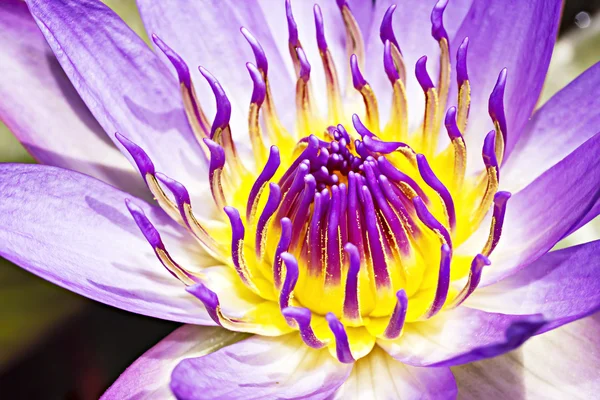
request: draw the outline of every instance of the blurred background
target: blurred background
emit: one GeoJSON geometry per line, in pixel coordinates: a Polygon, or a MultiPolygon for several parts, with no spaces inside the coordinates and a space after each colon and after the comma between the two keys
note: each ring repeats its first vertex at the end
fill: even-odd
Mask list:
{"type": "MultiPolygon", "coordinates": [[[[97,399],[128,365],[145,351],[178,326],[174,323],[143,317],[111,308],[84,298],[52,285],[5,261],[0,258],[0,397],[18,399],[97,399]]],[[[559,36],[540,103],[546,100],[586,69],[600,60],[600,0],[566,0],[559,36]]],[[[4,125],[0,123],[0,162],[34,162],[4,125]]],[[[107,4],[120,14],[127,23],[147,41],[133,0],[106,0],[107,4]]],[[[571,236],[561,247],[600,238],[600,223],[598,219],[571,236]]]]}

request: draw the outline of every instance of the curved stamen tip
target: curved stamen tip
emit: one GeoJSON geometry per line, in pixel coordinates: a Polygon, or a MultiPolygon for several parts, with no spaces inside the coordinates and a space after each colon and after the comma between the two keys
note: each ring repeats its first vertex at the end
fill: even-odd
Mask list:
{"type": "Polygon", "coordinates": [[[439,42],[443,37],[448,42],[448,36],[443,24],[443,15],[449,0],[439,0],[434,7],[431,14],[432,32],[432,36],[439,42]]]}
{"type": "Polygon", "coordinates": [[[260,106],[263,102],[266,96],[266,85],[262,75],[257,67],[249,61],[246,65],[254,85],[251,100],[251,102],[260,106]]]}
{"type": "Polygon", "coordinates": [[[406,293],[404,289],[401,289],[396,293],[397,301],[396,305],[389,322],[383,334],[384,337],[391,340],[399,337],[405,324],[405,320],[408,308],[408,298],[406,293]]]}
{"type": "Polygon", "coordinates": [[[124,136],[117,132],[115,135],[116,139],[122,144],[129,153],[133,159],[141,174],[144,178],[148,174],[155,175],[155,169],[154,165],[151,160],[142,148],[124,136]]]}
{"type": "Polygon", "coordinates": [[[315,4],[313,8],[314,17],[316,29],[317,44],[320,51],[323,52],[327,51],[327,42],[325,36],[323,19],[321,9],[318,4],[315,4]]]}
{"type": "Polygon", "coordinates": [[[360,91],[367,83],[360,70],[358,63],[358,59],[356,55],[352,54],[350,59],[350,63],[352,76],[352,80],[354,88],[360,91]]]}
{"type": "Polygon", "coordinates": [[[507,191],[500,191],[496,193],[494,197],[494,201],[495,205],[500,206],[500,207],[506,204],[506,202],[510,199],[511,195],[511,193],[507,191]]]}
{"type": "Polygon", "coordinates": [[[242,34],[246,39],[250,45],[254,54],[256,62],[258,69],[262,71],[266,75],[268,71],[268,62],[263,48],[258,41],[245,27],[241,27],[240,30],[242,34]]]}
{"type": "Polygon", "coordinates": [[[439,273],[437,286],[435,296],[432,304],[425,316],[426,318],[430,318],[439,312],[445,304],[448,294],[450,282],[450,270],[452,254],[450,246],[444,243],[441,247],[441,256],[439,273]]]}
{"type": "Polygon", "coordinates": [[[468,37],[465,37],[458,49],[456,58],[457,62],[456,68],[457,74],[457,80],[459,87],[466,81],[468,80],[467,62],[467,58],[469,39],[468,37]]]}
{"type": "Polygon", "coordinates": [[[176,202],[181,209],[184,204],[190,204],[191,200],[188,192],[184,185],[177,181],[160,172],[156,172],[156,178],[162,183],[171,191],[175,198],[176,202]]]}
{"type": "Polygon", "coordinates": [[[393,83],[400,79],[399,73],[394,62],[391,50],[391,42],[386,39],[384,47],[384,69],[387,75],[389,80],[393,83]]]}
{"type": "Polygon", "coordinates": [[[189,293],[193,295],[197,298],[204,303],[207,308],[214,309],[219,306],[219,301],[218,297],[216,293],[209,289],[202,283],[199,283],[185,287],[185,290],[189,293]]]}
{"type": "Polygon", "coordinates": [[[210,164],[209,168],[212,170],[223,168],[225,164],[225,153],[223,147],[222,147],[213,141],[207,138],[202,139],[210,151],[211,158],[210,156],[210,164]]]}
{"type": "Polygon", "coordinates": [[[310,326],[312,313],[309,309],[298,307],[287,307],[282,310],[282,313],[286,319],[292,319],[296,321],[303,341],[310,347],[317,349],[324,347],[326,344],[315,336],[314,332],[310,326]]]}
{"type": "Polygon", "coordinates": [[[221,85],[215,77],[207,70],[203,67],[199,65],[198,69],[208,82],[214,94],[217,105],[217,111],[211,129],[211,137],[218,128],[224,129],[229,123],[231,115],[231,104],[221,85]]]}
{"type": "Polygon", "coordinates": [[[445,121],[445,125],[449,136],[451,140],[456,139],[462,137],[462,135],[457,125],[456,118],[457,109],[453,106],[448,109],[446,114],[445,121]]]}
{"type": "Polygon", "coordinates": [[[498,122],[503,135],[505,142],[506,140],[506,123],[505,119],[504,106],[503,102],[506,84],[507,72],[507,68],[501,69],[501,71],[496,82],[495,86],[490,95],[488,106],[489,115],[491,116],[493,120],[498,122]]]}
{"type": "Polygon", "coordinates": [[[484,164],[488,167],[495,167],[498,171],[498,163],[495,151],[495,142],[496,134],[495,130],[491,130],[485,137],[484,142],[482,153],[484,164]]]}
{"type": "Polygon", "coordinates": [[[477,254],[474,259],[472,263],[472,271],[480,273],[484,266],[488,266],[491,265],[491,260],[490,262],[489,258],[484,255],[481,254],[477,254]]]}
{"type": "Polygon", "coordinates": [[[357,114],[353,114],[352,117],[352,121],[355,129],[360,136],[364,138],[365,137],[373,137],[374,135],[362,122],[360,118],[357,114]]]}
{"type": "Polygon", "coordinates": [[[291,46],[296,47],[299,45],[298,30],[297,25],[293,16],[291,4],[291,0],[285,0],[286,15],[288,26],[289,42],[291,46]]]}
{"type": "Polygon", "coordinates": [[[416,77],[421,87],[426,94],[429,89],[431,89],[435,87],[427,71],[426,65],[427,61],[427,56],[423,56],[416,62],[415,71],[416,77]]]}
{"type": "Polygon", "coordinates": [[[187,88],[191,88],[191,78],[188,66],[182,58],[171,48],[157,35],[154,32],[151,36],[153,41],[156,45],[165,55],[169,60],[176,70],[179,80],[184,83],[187,88]]]}
{"type": "Polygon", "coordinates": [[[336,344],[336,352],[338,360],[343,363],[351,363],[355,361],[354,357],[352,356],[346,331],[343,325],[332,312],[326,313],[326,319],[328,323],[329,327],[333,334],[335,338],[336,344]]]}
{"type": "Polygon", "coordinates": [[[382,20],[380,27],[380,38],[384,44],[388,41],[395,45],[400,52],[400,47],[395,36],[393,28],[393,15],[396,8],[396,4],[392,4],[386,11],[382,20]]]}
{"type": "Polygon", "coordinates": [[[337,5],[340,9],[344,7],[345,6],[349,7],[348,6],[347,1],[345,0],[336,0],[337,5]]]}
{"type": "MultiPolygon", "coordinates": [[[[285,264],[286,268],[285,279],[280,295],[280,305],[283,310],[288,307],[290,298],[298,280],[299,274],[298,262],[295,257],[291,254],[287,252],[283,252],[281,255],[281,258],[285,264]]],[[[291,230],[291,220],[289,223],[289,230],[291,230]]]]}
{"type": "Polygon", "coordinates": [[[158,231],[149,220],[146,216],[143,210],[129,199],[125,199],[126,205],[130,213],[133,217],[137,225],[144,236],[153,248],[159,248],[164,250],[164,245],[158,231]]]}
{"type": "Polygon", "coordinates": [[[310,79],[311,66],[309,62],[303,49],[299,47],[296,49],[300,65],[300,78],[306,82],[310,79]]]}

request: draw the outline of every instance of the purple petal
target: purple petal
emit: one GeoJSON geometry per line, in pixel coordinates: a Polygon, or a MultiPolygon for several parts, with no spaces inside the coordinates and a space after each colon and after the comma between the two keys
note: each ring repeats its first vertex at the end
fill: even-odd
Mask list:
{"type": "Polygon", "coordinates": [[[322,399],[329,398],[344,382],[350,374],[352,366],[339,363],[329,353],[327,349],[314,350],[304,344],[297,333],[273,338],[258,336],[254,336],[202,357],[186,359],[175,368],[172,375],[171,388],[176,397],[188,399],[241,399],[284,398],[299,398],[322,399]]]}
{"type": "Polygon", "coordinates": [[[544,331],[552,329],[574,320],[582,318],[593,313],[600,308],[600,240],[552,252],[547,254],[517,273],[497,283],[478,290],[465,302],[466,306],[496,313],[523,315],[540,313],[551,322],[544,327],[544,331]]]}
{"type": "MultiPolygon", "coordinates": [[[[152,248],[138,229],[125,204],[125,200],[131,196],[93,178],[74,172],[53,167],[33,165],[5,164],[0,166],[0,191],[2,198],[0,202],[0,255],[29,271],[49,281],[79,294],[118,308],[163,319],[207,325],[214,325],[206,312],[193,296],[186,293],[184,285],[169,274],[156,257],[152,248]]],[[[175,223],[161,210],[138,199],[133,199],[143,210],[160,232],[174,258],[184,265],[197,265],[199,254],[190,254],[188,248],[196,245],[184,229],[175,223]]]]}
{"type": "Polygon", "coordinates": [[[102,128],[89,111],[64,73],[23,2],[14,0],[0,2],[0,52],[4,55],[0,68],[0,94],[4,100],[0,103],[0,118],[11,130],[31,154],[41,163],[75,170],[93,176],[138,196],[146,196],[148,192],[143,181],[114,145],[107,139],[102,128]]]}
{"type": "Polygon", "coordinates": [[[186,358],[202,356],[242,339],[245,335],[215,327],[202,327],[194,325],[184,325],[173,332],[141,356],[123,372],[120,376],[103,395],[101,400],[110,400],[139,398],[160,400],[173,397],[169,386],[171,373],[178,363],[186,358]]]}
{"type": "MultiPolygon", "coordinates": [[[[599,182],[600,172],[600,134],[597,134],[557,164],[543,174],[523,190],[512,196],[505,215],[502,235],[494,252],[490,257],[492,265],[484,271],[481,286],[486,286],[514,273],[537,259],[548,251],[592,210],[600,196],[599,182]]],[[[481,230],[490,228],[483,224],[481,230]]]]}
{"type": "Polygon", "coordinates": [[[393,357],[401,362],[415,366],[452,366],[497,356],[517,348],[538,331],[546,323],[540,315],[519,316],[490,313],[465,307],[460,307],[452,310],[443,312],[431,319],[407,324],[400,338],[393,340],[378,339],[377,343],[393,357]]]}
{"type": "MultiPolygon", "coordinates": [[[[470,10],[461,27],[451,41],[450,49],[458,49],[465,37],[469,37],[469,57],[468,64],[471,87],[471,107],[468,128],[465,137],[468,148],[481,148],[482,133],[494,128],[487,111],[488,99],[495,85],[498,75],[503,68],[507,68],[508,74],[504,103],[508,128],[509,132],[506,145],[506,155],[509,155],[530,116],[539,97],[548,67],[557,32],[561,9],[562,0],[547,0],[517,1],[509,6],[501,2],[490,2],[486,0],[474,0],[470,10]]],[[[452,78],[453,90],[448,99],[456,99],[456,82],[452,78]]],[[[470,152],[473,165],[478,161],[475,152],[470,152]]],[[[451,2],[447,11],[453,6],[451,2]]]]}
{"type": "Polygon", "coordinates": [[[600,364],[600,335],[600,313],[593,316],[570,324],[556,330],[533,338],[520,349],[502,356],[458,367],[452,368],[463,400],[471,400],[504,398],[517,399],[589,399],[596,398],[600,387],[600,377],[597,372],[600,364]]]}
{"type": "Polygon", "coordinates": [[[115,132],[121,133],[144,149],[160,171],[178,180],[197,193],[203,192],[197,182],[198,173],[204,165],[202,151],[189,126],[184,110],[178,83],[156,55],[147,46],[115,13],[101,3],[93,0],[77,1],[73,0],[51,1],[29,0],[28,5],[38,25],[67,75],[90,110],[112,140],[121,148],[114,136],[115,132]],[[175,157],[180,162],[172,162],[175,157]]]}
{"type": "Polygon", "coordinates": [[[559,162],[600,130],[600,97],[595,94],[594,88],[600,87],[600,62],[589,69],[555,95],[541,108],[535,114],[525,127],[521,137],[517,143],[511,156],[506,162],[502,169],[503,177],[501,184],[502,189],[515,193],[527,186],[545,171],[559,162]]]}
{"type": "Polygon", "coordinates": [[[334,399],[389,399],[393,398],[410,399],[421,399],[440,400],[455,399],[457,394],[456,382],[449,368],[425,368],[413,367],[394,360],[376,345],[369,355],[358,360],[354,365],[351,375],[338,391],[334,399]]]}

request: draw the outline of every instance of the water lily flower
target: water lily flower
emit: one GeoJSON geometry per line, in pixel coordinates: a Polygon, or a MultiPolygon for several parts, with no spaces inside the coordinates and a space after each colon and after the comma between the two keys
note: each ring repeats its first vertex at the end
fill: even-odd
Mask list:
{"type": "Polygon", "coordinates": [[[579,395],[588,398],[599,389],[597,318],[591,316],[600,307],[600,240],[550,253],[556,243],[597,215],[600,208],[600,98],[593,93],[600,84],[600,64],[592,67],[533,114],[549,63],[562,7],[559,0],[492,2],[482,0],[392,1],[213,1],[137,0],[141,16],[154,44],[154,52],[109,9],[95,0],[14,0],[1,3],[2,63],[0,117],[42,165],[0,165],[0,255],[34,273],[79,294],[129,311],[186,323],[132,364],[105,394],[105,398],[247,399],[258,398],[455,398],[459,387],[463,398],[579,395]],[[535,336],[520,358],[509,352],[535,336]]]}

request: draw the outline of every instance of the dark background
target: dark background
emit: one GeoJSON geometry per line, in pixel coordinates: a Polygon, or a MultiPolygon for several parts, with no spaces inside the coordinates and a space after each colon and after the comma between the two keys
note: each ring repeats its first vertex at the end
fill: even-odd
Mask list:
{"type": "MultiPolygon", "coordinates": [[[[83,310],[49,333],[17,361],[4,371],[0,372],[0,398],[23,399],[69,399],[78,400],[97,399],[103,392],[131,362],[166,335],[179,326],[178,324],[139,316],[86,300],[83,310]]],[[[593,16],[600,8],[600,0],[567,0],[563,14],[560,30],[561,35],[573,29],[580,29],[575,22],[575,16],[583,10],[593,16]]]]}

